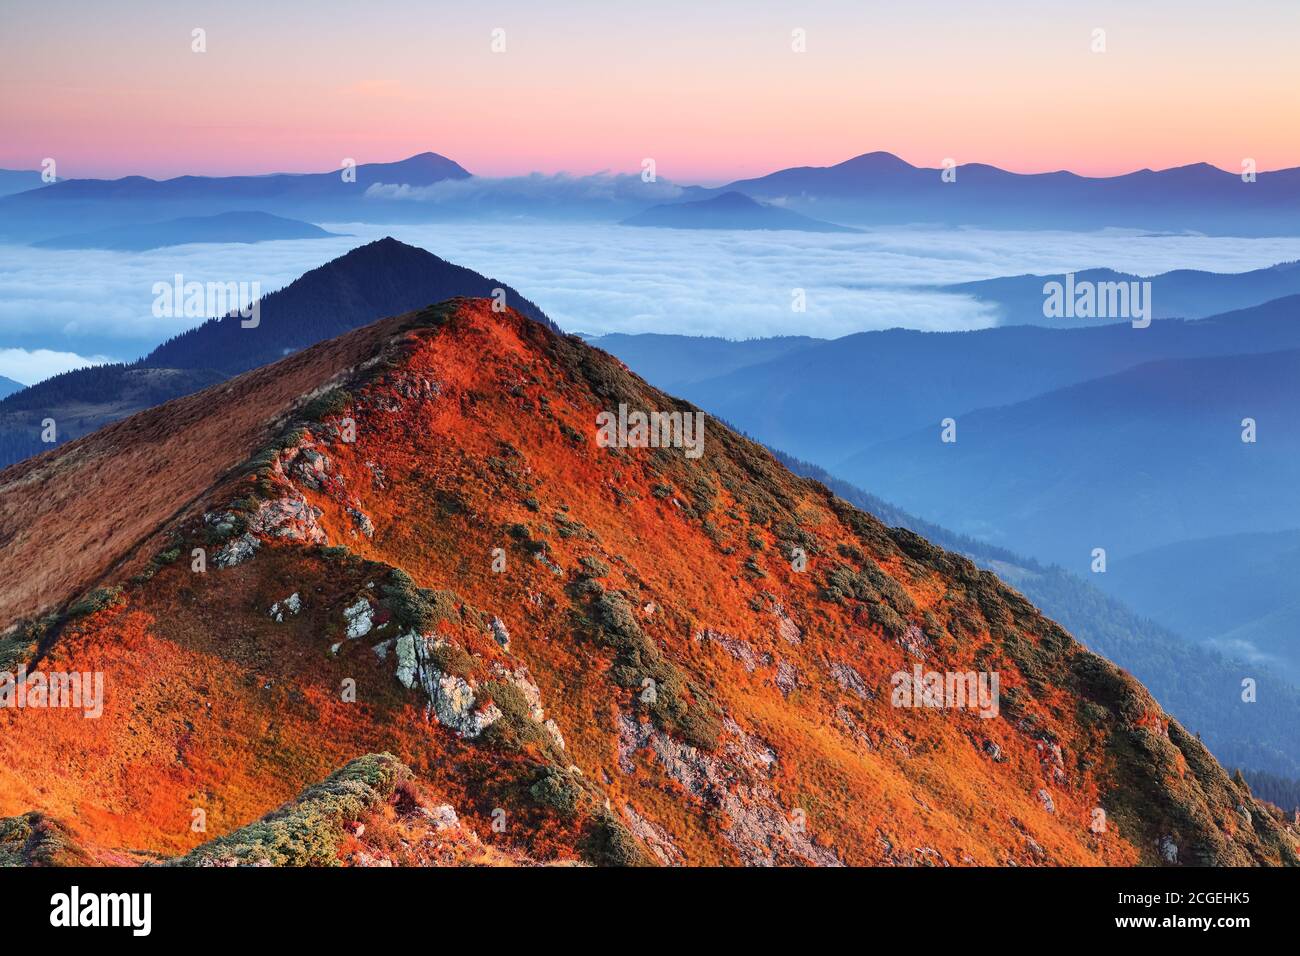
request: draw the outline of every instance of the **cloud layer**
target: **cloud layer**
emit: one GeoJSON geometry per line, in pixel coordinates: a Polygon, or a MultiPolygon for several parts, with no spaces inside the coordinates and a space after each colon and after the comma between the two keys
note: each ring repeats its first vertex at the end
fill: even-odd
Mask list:
{"type": "Polygon", "coordinates": [[[45,349],[29,350],[17,348],[0,348],[0,375],[25,385],[29,385],[63,372],[92,365],[104,364],[113,360],[103,356],[86,357],[69,352],[52,351],[45,349]]]}
{"type": "Polygon", "coordinates": [[[900,327],[939,331],[981,328],[996,323],[990,308],[965,297],[920,290],[917,286],[1036,272],[1045,273],[1108,266],[1145,275],[1180,267],[1236,272],[1300,258],[1300,238],[1256,239],[958,230],[894,230],[849,234],[669,230],[598,224],[443,223],[428,225],[323,224],[350,237],[238,245],[193,245],[140,253],[41,250],[15,246],[0,247],[0,349],[10,349],[6,375],[27,383],[91,355],[131,360],[201,319],[154,317],[152,285],[181,273],[187,281],[260,282],[265,293],[283,286],[306,271],[371,239],[390,235],[508,283],[534,300],[566,330],[588,332],[667,332],[740,338],[786,334],[832,337],[863,330],[900,327]],[[791,310],[795,289],[805,290],[806,312],[791,310]]]}

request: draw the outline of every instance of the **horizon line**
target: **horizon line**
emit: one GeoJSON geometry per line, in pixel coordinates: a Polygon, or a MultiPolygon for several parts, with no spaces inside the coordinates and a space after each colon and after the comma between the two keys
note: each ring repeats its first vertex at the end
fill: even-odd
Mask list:
{"type": "MultiPolygon", "coordinates": [[[[979,166],[991,168],[1014,175],[1033,176],[1063,174],[1085,179],[1113,179],[1145,172],[1160,173],[1203,166],[1228,175],[1240,175],[1239,171],[1226,169],[1208,161],[1196,161],[1158,168],[1144,166],[1117,173],[1101,174],[1080,173],[1065,167],[1048,168],[1025,171],[978,160],[954,163],[956,168],[979,166]]],[[[939,171],[943,165],[929,166],[916,164],[889,150],[877,149],[851,155],[845,159],[820,165],[813,163],[774,167],[763,173],[718,178],[710,177],[688,181],[661,176],[664,180],[680,185],[696,185],[711,188],[735,182],[756,179],[791,169],[828,169],[871,156],[889,157],[913,169],[939,171]]],[[[95,180],[111,182],[140,177],[157,183],[186,178],[216,179],[245,177],[262,178],[278,176],[321,175],[336,172],[342,168],[341,164],[330,168],[311,170],[292,170],[284,169],[262,172],[184,172],[169,176],[157,177],[142,173],[128,173],[117,176],[95,175],[60,177],[58,182],[95,180]]],[[[578,178],[606,175],[640,175],[640,168],[617,171],[606,168],[583,172],[573,172],[563,168],[553,170],[529,169],[504,175],[475,174],[452,157],[431,148],[394,159],[379,159],[357,162],[356,166],[393,165],[431,154],[458,164],[474,179],[506,179],[538,175],[554,177],[567,176],[578,178]]],[[[1300,164],[1267,168],[1255,167],[1256,174],[1279,172],[1300,168],[1300,164]]],[[[7,167],[14,172],[40,172],[40,168],[7,167]]]]}

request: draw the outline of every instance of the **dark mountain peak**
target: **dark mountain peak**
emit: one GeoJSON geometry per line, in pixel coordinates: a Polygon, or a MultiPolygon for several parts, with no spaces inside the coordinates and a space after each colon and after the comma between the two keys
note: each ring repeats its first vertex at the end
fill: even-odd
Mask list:
{"type": "Polygon", "coordinates": [[[446,179],[468,179],[472,174],[454,161],[438,153],[426,151],[401,160],[389,163],[367,163],[360,167],[367,181],[416,185],[427,185],[446,179]]]}
{"type": "Polygon", "coordinates": [[[261,298],[259,326],[246,329],[237,314],[212,319],[168,341],[142,361],[149,366],[216,369],[226,374],[237,374],[385,316],[395,315],[456,296],[490,297],[501,288],[508,304],[535,321],[557,328],[535,304],[507,285],[388,236],[357,248],[301,276],[286,287],[261,298]],[[331,313],[323,304],[349,303],[348,311],[331,313]]]}
{"type": "Polygon", "coordinates": [[[154,406],[279,359],[382,318],[424,308],[430,304],[457,297],[493,298],[499,290],[508,306],[555,331],[559,330],[538,306],[508,284],[447,261],[427,251],[386,237],[356,248],[308,272],[280,290],[261,296],[257,325],[248,327],[238,313],[211,319],[170,339],[138,362],[80,369],[60,375],[6,397],[0,384],[0,468],[49,448],[39,440],[41,420],[48,416],[60,421],[60,439],[70,440],[134,412],[154,406]]]}
{"type": "Polygon", "coordinates": [[[832,167],[834,169],[876,173],[909,170],[913,170],[918,168],[908,163],[900,157],[887,151],[874,151],[856,156],[832,167]]]}

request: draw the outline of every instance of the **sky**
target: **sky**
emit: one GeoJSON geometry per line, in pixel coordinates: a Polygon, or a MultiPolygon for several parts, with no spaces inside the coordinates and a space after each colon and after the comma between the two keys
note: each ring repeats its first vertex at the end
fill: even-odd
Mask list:
{"type": "Polygon", "coordinates": [[[826,165],[881,148],[920,166],[982,161],[1020,172],[1065,169],[1096,176],[1203,161],[1236,171],[1248,157],[1262,170],[1300,165],[1299,2],[1259,0],[1242,9],[1203,0],[1045,3],[1041,0],[777,3],[773,2],[517,2],[431,3],[426,0],[317,0],[115,3],[46,0],[0,5],[0,168],[34,169],[48,156],[64,178],[319,171],[338,168],[341,160],[390,161],[430,149],[449,156],[476,174],[639,172],[643,158],[654,158],[659,175],[677,182],[719,183],[793,165],[826,165]],[[205,52],[193,52],[193,30],[204,30],[205,52]],[[504,52],[493,52],[493,30],[504,30],[504,52]],[[1093,52],[1095,30],[1104,30],[1105,52],[1093,52]],[[804,30],[805,52],[793,50],[795,30],[804,30]]]}

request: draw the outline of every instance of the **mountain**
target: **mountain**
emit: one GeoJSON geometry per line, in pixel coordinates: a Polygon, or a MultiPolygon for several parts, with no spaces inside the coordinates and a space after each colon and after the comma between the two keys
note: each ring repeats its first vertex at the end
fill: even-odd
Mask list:
{"type": "Polygon", "coordinates": [[[0,169],[0,197],[39,188],[47,185],[42,178],[42,173],[37,170],[18,170],[0,169]]]}
{"type": "Polygon", "coordinates": [[[0,375],[0,399],[6,396],[22,390],[25,386],[18,382],[0,375]]]}
{"type": "Polygon", "coordinates": [[[0,402],[0,466],[48,449],[41,439],[45,419],[56,421],[58,441],[67,441],[140,410],[192,392],[384,316],[406,311],[457,295],[490,296],[495,288],[503,291],[506,302],[535,320],[555,327],[538,307],[509,285],[444,260],[426,251],[387,238],[358,247],[262,298],[258,326],[246,329],[237,313],[210,320],[167,341],[135,363],[98,366],[59,374],[0,402]]]}
{"type": "Polygon", "coordinates": [[[94,199],[149,201],[183,201],[195,199],[247,200],[289,197],[345,196],[378,184],[428,185],[448,179],[466,179],[472,174],[453,161],[434,152],[425,152],[397,162],[359,164],[355,166],[355,181],[345,180],[342,168],[314,174],[285,173],[226,177],[182,176],[164,180],[156,180],[141,176],[130,176],[115,180],[68,179],[52,185],[50,189],[24,197],[24,202],[55,203],[94,199]]]}
{"type": "MultiPolygon", "coordinates": [[[[1182,269],[1145,277],[1108,269],[1087,269],[1073,274],[1076,284],[1086,282],[1097,284],[1118,282],[1131,283],[1149,282],[1153,319],[1176,318],[1196,319],[1258,305],[1276,299],[1300,294],[1300,262],[1286,262],[1269,267],[1236,274],[1228,274],[1182,269]]],[[[942,291],[966,295],[999,305],[1003,325],[1029,324],[1056,327],[1072,327],[1118,321],[1127,323],[1129,319],[1048,318],[1044,316],[1045,284],[1049,282],[1066,283],[1065,275],[1022,275],[934,287],[942,291]]]]}
{"type": "Polygon", "coordinates": [[[1131,677],[1081,646],[993,575],[905,530],[887,528],[709,417],[685,448],[602,447],[593,423],[611,408],[697,413],[639,380],[601,352],[485,300],[459,300],[357,329],[191,396],[151,409],[0,474],[0,621],[11,622],[4,650],[31,673],[100,672],[108,689],[98,720],[67,710],[0,709],[0,817],[64,826],[72,840],[124,856],[238,862],[359,861],[357,815],[380,813],[403,833],[400,804],[430,806],[495,849],[533,861],[611,864],[1297,864],[1295,829],[1236,780],[1131,677]],[[947,678],[950,693],[910,702],[901,690],[917,669],[947,678]],[[980,712],[956,696],[958,674],[975,690],[980,712]],[[423,792],[400,792],[406,766],[423,792]]]}
{"type": "Polygon", "coordinates": [[[420,211],[409,208],[412,204],[383,204],[383,210],[365,196],[370,187],[382,185],[422,187],[449,180],[466,180],[471,174],[449,158],[428,151],[396,163],[361,163],[349,170],[337,169],[323,173],[217,177],[183,176],[160,181],[141,176],[130,176],[114,180],[68,179],[41,189],[0,198],[0,238],[29,242],[46,240],[72,232],[92,231],[178,218],[207,217],[226,212],[257,211],[311,221],[399,221],[420,211]]]}
{"type": "Polygon", "coordinates": [[[1230,620],[1250,620],[1259,614],[1242,595],[1251,594],[1251,571],[1267,573],[1279,589],[1294,580],[1295,553],[1282,544],[1259,555],[1240,572],[1228,571],[1208,586],[1201,568],[1216,560],[1221,569],[1236,568],[1254,536],[1241,536],[1240,548],[1212,553],[1212,541],[1182,564],[1166,561],[1161,580],[1153,581],[1145,555],[1114,562],[1106,574],[1082,576],[951,531],[910,514],[816,466],[774,451],[776,459],[797,474],[818,480],[847,501],[892,526],[907,528],[941,547],[967,557],[1021,592],[1093,651],[1133,673],[1171,714],[1203,740],[1224,766],[1244,769],[1251,782],[1262,774],[1300,780],[1300,742],[1294,734],[1294,715],[1300,711],[1300,690],[1292,673],[1263,665],[1257,649],[1225,640],[1218,649],[1197,643],[1203,629],[1196,620],[1199,611],[1230,620]],[[1176,600],[1153,610],[1158,595],[1176,590],[1190,601],[1188,612],[1179,614],[1176,600]],[[1247,675],[1258,682],[1258,699],[1248,704],[1241,698],[1241,679],[1247,675]],[[1278,553],[1288,558],[1266,572],[1264,568],[1278,553]]]}
{"type": "Polygon", "coordinates": [[[678,390],[683,386],[777,358],[825,341],[805,336],[789,336],[736,340],[714,337],[645,333],[613,333],[586,338],[589,344],[613,354],[643,378],[665,391],[678,390]]]}
{"type": "Polygon", "coordinates": [[[1267,663],[1287,671],[1294,680],[1300,677],[1300,651],[1294,643],[1300,621],[1300,602],[1293,585],[1300,570],[1300,530],[1285,530],[1224,535],[1176,542],[1118,558],[1099,582],[1105,589],[1155,619],[1193,638],[1254,662],[1267,663]]]}
{"type": "MultiPolygon", "coordinates": [[[[1104,575],[1079,575],[925,521],[812,464],[773,450],[779,461],[797,474],[822,482],[843,499],[894,526],[905,527],[999,575],[1096,652],[1133,672],[1172,715],[1197,732],[1225,765],[1300,778],[1300,749],[1291,730],[1292,715],[1300,709],[1300,691],[1279,672],[1285,668],[1262,669],[1252,648],[1224,642],[1221,653],[1196,642],[1210,637],[1187,625],[1191,619],[1249,621],[1280,602],[1273,599],[1286,592],[1290,566],[1284,563],[1271,575],[1244,573],[1222,577],[1222,587],[1209,588],[1191,561],[1166,569],[1159,588],[1144,576],[1122,590],[1114,585],[1129,580],[1133,562],[1121,559],[1104,575]],[[1240,680],[1247,671],[1265,687],[1257,705],[1242,706],[1240,680]],[[1188,613],[1174,616],[1167,614],[1187,601],[1188,613]],[[1277,593],[1269,595],[1263,585],[1274,581],[1277,593]],[[1214,605],[1214,615],[1199,614],[1214,605]],[[1227,592],[1235,592],[1236,600],[1227,601],[1227,592]]],[[[754,339],[746,342],[659,335],[619,335],[589,340],[610,352],[657,387],[668,389],[699,379],[699,372],[714,366],[757,364],[768,351],[817,344],[817,340],[754,339]]],[[[1224,551],[1224,562],[1246,568],[1271,560],[1275,550],[1262,550],[1254,564],[1238,561],[1234,551],[1224,551]]]]}
{"type": "Polygon", "coordinates": [[[859,232],[859,230],[815,219],[780,207],[758,202],[739,192],[729,191],[713,198],[696,201],[657,205],[622,221],[624,225],[686,229],[775,230],[791,230],[813,232],[859,232]]]}
{"type": "MultiPolygon", "coordinates": [[[[877,444],[924,430],[936,435],[939,421],[978,409],[1013,404],[1068,386],[1121,372],[1146,362],[1169,358],[1226,355],[1300,348],[1299,296],[1292,296],[1247,309],[1195,321],[1157,320],[1145,329],[1121,325],[1059,330],[1036,327],[1003,327],[967,332],[924,332],[900,329],[857,333],[681,386],[680,394],[761,440],[884,494],[862,470],[842,471],[838,465],[877,444]]],[[[1011,542],[1024,551],[1024,542],[1011,542]]]]}
{"type": "MultiPolygon", "coordinates": [[[[1116,559],[1189,538],[1300,527],[1300,505],[1292,491],[1300,480],[1300,432],[1292,415],[1300,399],[1300,351],[1159,361],[1051,392],[1017,404],[957,415],[955,443],[942,443],[939,423],[901,439],[879,443],[839,465],[841,475],[955,530],[1086,571],[1098,546],[1116,559]],[[1257,422],[1257,442],[1243,442],[1244,418],[1257,422]]],[[[1211,586],[1219,568],[1209,564],[1200,569],[1194,586],[1211,586]]]]}
{"type": "Polygon", "coordinates": [[[330,238],[339,235],[324,230],[312,224],[259,212],[224,212],[213,216],[179,218],[160,222],[110,227],[92,232],[61,236],[32,243],[37,247],[55,249],[100,249],[122,251],[142,251],[169,246],[197,243],[252,243],[282,239],[330,238]]]}
{"type": "Polygon", "coordinates": [[[1300,168],[1258,173],[1254,182],[1204,163],[1156,171],[1148,169],[1113,177],[1087,177],[1064,171],[1024,175],[977,163],[955,165],[955,179],[945,181],[943,168],[918,168],[887,152],[872,152],[829,167],[795,167],[720,187],[720,191],[738,191],[759,201],[776,202],[792,210],[845,223],[879,225],[926,224],[995,228],[1092,230],[1110,227],[1251,236],[1295,235],[1296,212],[1300,210],[1300,168]]]}

